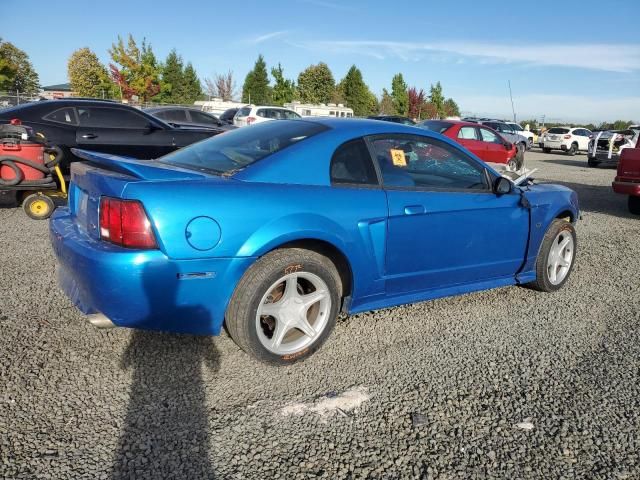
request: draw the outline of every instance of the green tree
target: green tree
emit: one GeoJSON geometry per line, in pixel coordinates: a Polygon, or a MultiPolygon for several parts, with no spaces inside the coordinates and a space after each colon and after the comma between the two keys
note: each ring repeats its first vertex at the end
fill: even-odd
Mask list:
{"type": "Polygon", "coordinates": [[[180,95],[184,80],[184,70],[183,61],[174,48],[167,56],[162,66],[161,81],[161,89],[158,95],[155,99],[163,103],[180,103],[180,95]]]}
{"type": "Polygon", "coordinates": [[[390,115],[395,114],[396,110],[393,98],[389,93],[386,88],[383,88],[382,95],[379,105],[379,113],[381,114],[390,115]]]}
{"type": "Polygon", "coordinates": [[[435,107],[436,113],[437,118],[441,118],[445,116],[445,98],[442,92],[442,87],[439,81],[434,85],[432,84],[430,88],[429,100],[431,104],[435,107]]]}
{"type": "Polygon", "coordinates": [[[0,38],[0,82],[6,90],[16,91],[27,94],[36,94],[39,90],[39,78],[31,63],[27,54],[22,50],[16,47],[11,42],[3,42],[0,38]]]}
{"type": "Polygon", "coordinates": [[[184,70],[183,82],[180,91],[180,103],[192,104],[203,95],[202,86],[195,70],[190,61],[186,66],[184,70]]]}
{"type": "Polygon", "coordinates": [[[120,35],[117,43],[113,44],[109,51],[113,63],[110,64],[111,76],[121,92],[123,97],[130,100],[135,94],[141,102],[146,102],[160,92],[160,81],[161,69],[152,50],[151,45],[147,45],[146,40],[143,39],[140,49],[130,33],[126,47],[120,35]]]}
{"type": "Polygon", "coordinates": [[[361,71],[353,64],[340,84],[340,88],[342,91],[347,105],[353,109],[355,116],[366,116],[376,112],[377,108],[377,100],[363,80],[361,71]]]}
{"type": "Polygon", "coordinates": [[[86,47],[74,51],[67,62],[68,76],[71,86],[73,92],[80,96],[86,97],[105,98],[113,98],[116,94],[116,87],[110,78],[106,68],[99,60],[96,54],[86,47]]]}
{"type": "Polygon", "coordinates": [[[247,75],[243,84],[242,101],[246,103],[251,103],[257,105],[262,105],[269,104],[271,100],[271,88],[269,84],[269,80],[265,61],[261,53],[256,61],[253,69],[247,75]]]}
{"type": "Polygon", "coordinates": [[[393,100],[394,109],[396,114],[405,116],[408,114],[409,106],[408,87],[403,78],[402,73],[397,73],[392,79],[392,87],[391,96],[393,100]]]}
{"type": "Polygon", "coordinates": [[[319,64],[310,66],[300,73],[298,79],[298,93],[302,101],[308,103],[329,103],[336,95],[335,88],[335,81],[330,69],[325,63],[320,62],[319,64]]]}
{"type": "Polygon", "coordinates": [[[448,98],[444,103],[443,107],[444,109],[444,115],[447,116],[460,116],[460,110],[458,105],[452,98],[448,98]]]}
{"type": "Polygon", "coordinates": [[[286,79],[284,76],[283,69],[280,63],[279,63],[277,68],[275,67],[271,69],[271,74],[275,81],[272,93],[272,100],[274,104],[282,106],[285,103],[291,102],[295,98],[296,92],[295,84],[293,80],[286,79]]]}

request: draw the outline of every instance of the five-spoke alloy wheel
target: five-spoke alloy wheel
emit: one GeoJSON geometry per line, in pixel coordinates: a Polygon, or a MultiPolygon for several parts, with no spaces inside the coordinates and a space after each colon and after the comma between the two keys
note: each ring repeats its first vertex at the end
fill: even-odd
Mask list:
{"type": "Polygon", "coordinates": [[[548,228],[541,245],[536,262],[536,280],[528,285],[540,291],[551,292],[560,289],[568,279],[574,264],[577,243],[576,238],[576,233],[573,225],[569,221],[562,219],[555,219],[548,228]]]}

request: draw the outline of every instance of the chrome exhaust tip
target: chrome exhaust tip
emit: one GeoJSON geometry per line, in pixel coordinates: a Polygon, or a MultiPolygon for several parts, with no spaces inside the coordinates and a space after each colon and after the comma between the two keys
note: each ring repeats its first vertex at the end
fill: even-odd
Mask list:
{"type": "Polygon", "coordinates": [[[107,317],[101,313],[87,315],[87,321],[97,328],[103,329],[114,328],[116,325],[107,317]]]}

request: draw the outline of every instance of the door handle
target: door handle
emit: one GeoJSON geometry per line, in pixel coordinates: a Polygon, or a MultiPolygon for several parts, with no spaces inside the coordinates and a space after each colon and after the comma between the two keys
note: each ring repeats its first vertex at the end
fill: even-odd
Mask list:
{"type": "Polygon", "coordinates": [[[87,139],[93,139],[97,138],[97,135],[95,134],[90,133],[82,135],[82,138],[87,139]]]}
{"type": "Polygon", "coordinates": [[[409,205],[411,206],[406,206],[404,207],[404,211],[405,215],[412,215],[423,214],[427,211],[423,205],[409,205]]]}

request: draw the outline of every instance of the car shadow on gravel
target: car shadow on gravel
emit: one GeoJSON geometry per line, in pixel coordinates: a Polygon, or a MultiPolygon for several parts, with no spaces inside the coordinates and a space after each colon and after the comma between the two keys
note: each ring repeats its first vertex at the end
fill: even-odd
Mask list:
{"type": "MultiPolygon", "coordinates": [[[[622,218],[638,219],[638,216],[632,215],[628,210],[626,196],[615,193],[610,185],[588,185],[561,181],[555,180],[553,183],[565,186],[575,191],[578,195],[579,204],[581,212],[601,213],[622,218]]],[[[539,183],[552,183],[545,180],[539,183]]]]}
{"type": "Polygon", "coordinates": [[[544,163],[549,163],[566,166],[587,168],[592,169],[604,169],[615,170],[618,166],[614,164],[603,164],[596,167],[588,167],[587,161],[585,157],[582,158],[572,159],[559,159],[543,160],[544,163]]]}
{"type": "MultiPolygon", "coordinates": [[[[112,479],[147,478],[151,479],[168,478],[212,479],[216,476],[209,455],[211,445],[203,370],[217,372],[219,368],[219,354],[212,337],[161,333],[134,329],[131,334],[130,341],[121,358],[120,367],[124,370],[132,370],[132,375],[128,406],[113,462],[112,479]]],[[[176,318],[196,318],[200,321],[206,321],[203,308],[178,306],[175,297],[175,288],[166,289],[166,278],[177,278],[175,273],[160,273],[150,269],[144,272],[143,279],[150,308],[149,318],[162,317],[168,311],[173,311],[176,318]]]]}

